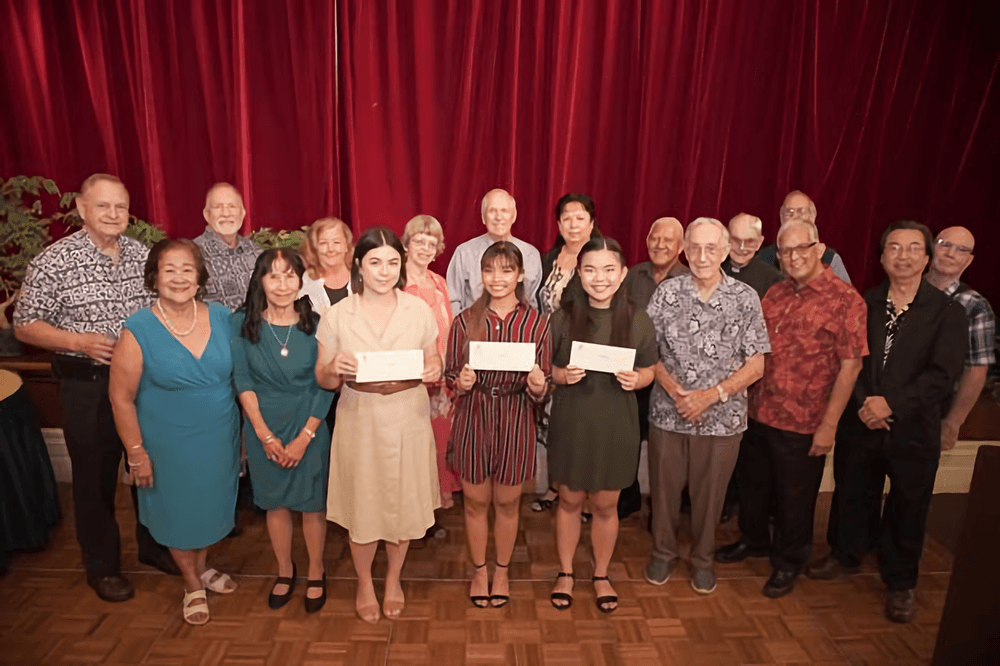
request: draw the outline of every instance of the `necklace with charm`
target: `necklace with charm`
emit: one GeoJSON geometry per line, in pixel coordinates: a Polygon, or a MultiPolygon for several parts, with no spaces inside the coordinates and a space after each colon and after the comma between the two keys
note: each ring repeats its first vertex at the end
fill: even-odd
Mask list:
{"type": "Polygon", "coordinates": [[[275,339],[281,347],[280,354],[281,357],[288,357],[289,353],[287,347],[290,337],[291,330],[295,325],[289,325],[284,342],[282,342],[275,332],[271,322],[265,318],[265,320],[271,332],[275,339]]]}

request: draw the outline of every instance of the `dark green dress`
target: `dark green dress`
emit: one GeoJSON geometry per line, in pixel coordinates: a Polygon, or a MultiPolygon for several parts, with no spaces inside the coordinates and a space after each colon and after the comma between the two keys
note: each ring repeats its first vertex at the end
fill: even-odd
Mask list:
{"type": "Polygon", "coordinates": [[[298,435],[312,415],[322,420],[297,467],[286,469],[267,459],[262,444],[247,420],[244,428],[248,463],[253,484],[255,504],[265,510],[285,508],[303,512],[326,511],[331,436],[325,421],[334,394],[319,387],[315,378],[317,343],[315,335],[306,335],[298,327],[274,326],[274,331],[283,341],[288,334],[288,357],[280,356],[281,346],[266,323],[262,322],[258,343],[252,343],[240,334],[245,314],[239,311],[232,315],[232,343],[233,373],[237,394],[249,391],[255,392],[263,419],[274,435],[286,445],[298,435]]]}
{"type": "MultiPolygon", "coordinates": [[[[625,391],[613,374],[588,371],[585,377],[575,385],[557,385],[553,397],[549,434],[548,459],[550,479],[578,491],[620,490],[631,485],[635,478],[639,458],[640,430],[636,395],[634,391],[625,391]]],[[[658,359],[653,325],[645,311],[637,309],[633,318],[632,339],[636,351],[635,369],[653,366],[658,359]]],[[[566,367],[569,363],[572,341],[568,333],[568,320],[562,309],[552,315],[553,366],[566,367]]],[[[596,325],[595,335],[588,342],[607,345],[611,341],[611,310],[590,309],[596,325]]]]}

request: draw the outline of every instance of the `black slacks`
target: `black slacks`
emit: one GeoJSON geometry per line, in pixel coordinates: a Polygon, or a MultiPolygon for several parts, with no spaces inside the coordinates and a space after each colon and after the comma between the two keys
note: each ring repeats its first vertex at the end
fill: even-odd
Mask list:
{"type": "Polygon", "coordinates": [[[865,555],[873,547],[877,548],[880,573],[883,581],[890,590],[903,591],[915,588],[924,542],[926,523],[940,456],[939,450],[926,450],[894,441],[890,433],[882,430],[864,432],[853,428],[851,435],[838,442],[840,459],[835,474],[836,482],[827,537],[835,557],[848,567],[858,566],[865,555]],[[886,476],[890,481],[890,490],[883,507],[879,510],[886,476]]]}
{"type": "MultiPolygon", "coordinates": [[[[118,471],[124,448],[116,430],[108,393],[108,372],[102,369],[90,379],[62,376],[60,388],[66,445],[71,461],[76,531],[88,575],[100,577],[120,574],[121,545],[119,529],[115,516],[115,498],[118,482],[118,471]]],[[[156,542],[138,518],[137,488],[131,485],[132,502],[136,512],[136,538],[140,558],[159,557],[165,548],[156,542]]]]}
{"type": "Polygon", "coordinates": [[[755,549],[770,548],[770,560],[773,567],[784,570],[799,572],[809,559],[812,543],[815,507],[827,456],[808,456],[812,443],[812,436],[778,429],[750,420],[741,448],[743,471],[738,522],[744,543],[755,549]],[[776,510],[773,539],[770,532],[768,508],[773,498],[776,510]]]}

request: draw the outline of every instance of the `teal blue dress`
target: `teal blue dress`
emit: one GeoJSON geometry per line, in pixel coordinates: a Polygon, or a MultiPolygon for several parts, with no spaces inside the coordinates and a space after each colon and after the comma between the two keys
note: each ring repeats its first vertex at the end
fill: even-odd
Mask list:
{"type": "Polygon", "coordinates": [[[171,548],[186,550],[200,549],[220,541],[233,529],[239,470],[239,416],[232,380],[231,334],[228,308],[214,303],[208,305],[211,330],[209,341],[201,357],[197,358],[169,332],[150,309],[142,309],[127,319],[125,326],[135,337],[142,351],[143,370],[136,398],[137,415],[144,446],[151,460],[153,471],[153,487],[138,489],[139,517],[157,542],[171,548]]]}
{"type": "Polygon", "coordinates": [[[261,323],[258,342],[252,343],[240,334],[245,314],[241,311],[232,314],[232,350],[235,386],[238,394],[249,391],[256,394],[261,415],[271,432],[287,446],[302,430],[311,415],[321,420],[298,466],[287,469],[267,459],[262,443],[248,421],[244,430],[248,463],[253,484],[255,505],[265,510],[285,508],[303,512],[326,512],[331,436],[325,420],[334,396],[333,392],[322,389],[316,382],[315,371],[318,349],[315,333],[307,335],[296,326],[273,326],[273,332],[266,322],[261,323]],[[286,358],[280,355],[282,347],[275,335],[283,341],[288,337],[286,358]]]}

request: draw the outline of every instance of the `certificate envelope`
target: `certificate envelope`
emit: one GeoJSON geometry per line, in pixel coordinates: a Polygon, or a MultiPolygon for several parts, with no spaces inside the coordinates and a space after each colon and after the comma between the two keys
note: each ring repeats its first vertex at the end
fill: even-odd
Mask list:
{"type": "Polygon", "coordinates": [[[359,352],[355,354],[358,364],[355,381],[361,383],[420,379],[423,373],[424,365],[423,350],[404,350],[359,352]]]}
{"type": "Polygon", "coordinates": [[[599,372],[614,373],[621,371],[633,371],[636,349],[626,348],[589,343],[578,341],[572,342],[569,364],[587,370],[599,372]]]}
{"type": "Polygon", "coordinates": [[[475,370],[485,370],[530,372],[535,364],[535,357],[536,347],[535,343],[491,342],[480,341],[469,341],[469,366],[475,370]]]}

